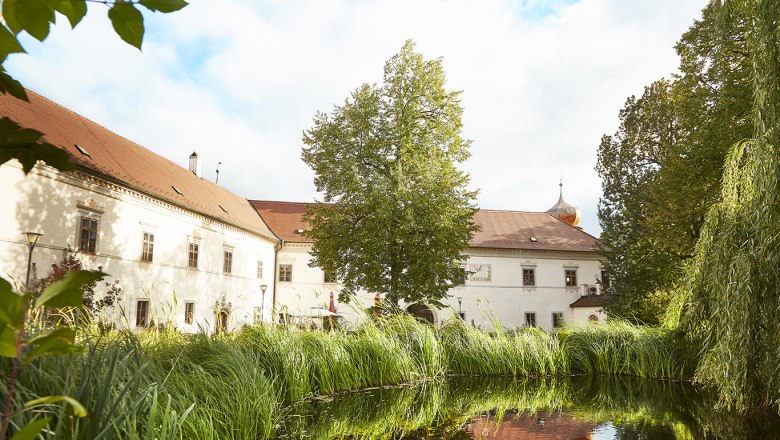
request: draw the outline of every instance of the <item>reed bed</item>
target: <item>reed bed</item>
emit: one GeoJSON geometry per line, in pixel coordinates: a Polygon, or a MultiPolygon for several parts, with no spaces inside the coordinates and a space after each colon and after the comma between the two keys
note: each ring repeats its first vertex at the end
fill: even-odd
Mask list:
{"type": "MultiPolygon", "coordinates": [[[[567,328],[554,333],[536,329],[483,331],[459,321],[448,322],[438,329],[405,315],[384,317],[367,323],[354,332],[339,331],[327,332],[268,326],[248,327],[228,335],[185,335],[174,332],[114,332],[102,335],[90,330],[82,335],[85,352],[44,358],[23,373],[17,404],[44,395],[70,395],[84,404],[90,414],[84,419],[73,418],[67,409],[54,405],[38,409],[53,418],[52,437],[68,439],[135,438],[158,438],[249,439],[270,437],[291,407],[311,398],[379,386],[427,381],[451,375],[530,377],[542,378],[568,376],[574,374],[635,376],[653,378],[689,378],[696,363],[683,338],[673,332],[618,323],[567,328]]],[[[442,402],[440,387],[432,386],[426,391],[434,397],[425,399],[411,412],[422,415],[438,413],[442,402]]],[[[34,414],[29,411],[15,416],[16,427],[30,421],[34,414]]],[[[7,371],[8,362],[0,363],[0,372],[7,371]]],[[[425,420],[411,420],[410,425],[417,425],[425,420]]]]}

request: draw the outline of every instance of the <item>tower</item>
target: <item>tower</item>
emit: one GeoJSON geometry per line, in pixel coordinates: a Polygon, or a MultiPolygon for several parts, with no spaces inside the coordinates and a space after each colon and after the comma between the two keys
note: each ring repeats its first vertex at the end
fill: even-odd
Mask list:
{"type": "Polygon", "coordinates": [[[559,184],[560,190],[559,200],[553,207],[546,211],[547,213],[560,220],[567,223],[572,226],[578,227],[581,219],[581,213],[580,209],[567,203],[562,196],[562,178],[559,184]]]}

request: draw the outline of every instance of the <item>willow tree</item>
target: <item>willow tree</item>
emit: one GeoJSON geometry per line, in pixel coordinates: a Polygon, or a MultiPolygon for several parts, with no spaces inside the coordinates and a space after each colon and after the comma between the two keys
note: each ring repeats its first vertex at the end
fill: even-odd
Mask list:
{"type": "Polygon", "coordinates": [[[744,21],[744,36],[752,66],[753,88],[753,138],[734,146],[728,157],[722,185],[721,201],[710,208],[687,277],[687,286],[681,294],[681,326],[702,340],[702,357],[695,376],[698,381],[714,386],[718,391],[722,405],[743,410],[755,405],[776,405],[780,396],[780,130],[780,6],[773,0],[732,0],[717,4],[724,23],[741,16],[744,21]]]}
{"type": "Polygon", "coordinates": [[[303,159],[314,171],[316,189],[324,194],[324,202],[311,208],[305,217],[311,228],[305,233],[314,240],[311,264],[336,272],[343,286],[342,299],[361,290],[383,292],[391,302],[439,301],[454,284],[458,274],[461,253],[477,228],[473,221],[475,192],[467,190],[468,176],[455,165],[468,158],[470,141],[462,138],[460,92],[446,90],[442,59],[425,60],[422,55],[414,52],[414,44],[408,40],[400,52],[386,62],[382,86],[364,84],[330,114],[317,113],[313,128],[304,133],[303,159]]]}
{"type": "Polygon", "coordinates": [[[616,133],[603,137],[598,150],[597,171],[603,182],[598,214],[602,231],[601,240],[611,251],[605,254],[612,281],[610,301],[606,308],[610,315],[650,324],[658,324],[664,313],[670,294],[682,282],[685,264],[692,258],[707,211],[720,197],[720,188],[726,156],[734,144],[751,136],[752,70],[744,38],[744,23],[737,19],[727,25],[718,19],[718,5],[712,4],[704,8],[701,16],[682,36],[675,47],[680,59],[678,74],[649,84],[641,96],[628,98],[619,115],[620,125],[616,133]]]}

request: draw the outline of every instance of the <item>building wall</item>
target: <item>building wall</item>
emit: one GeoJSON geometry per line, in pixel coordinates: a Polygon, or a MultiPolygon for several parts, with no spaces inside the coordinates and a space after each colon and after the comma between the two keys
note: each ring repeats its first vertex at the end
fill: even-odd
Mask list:
{"type": "Polygon", "coordinates": [[[233,306],[227,327],[234,328],[242,323],[252,323],[255,307],[263,307],[266,318],[270,318],[273,283],[274,241],[246,232],[113,184],[84,175],[64,173],[39,165],[25,178],[17,161],[0,165],[0,210],[3,214],[0,223],[0,276],[23,283],[26,271],[27,247],[23,232],[30,231],[44,233],[34,251],[33,260],[40,278],[48,274],[50,265],[60,260],[65,249],[78,249],[79,222],[82,215],[100,219],[96,255],[77,254],[87,268],[95,269],[99,266],[111,276],[108,281],[118,280],[125,293],[121,306],[114,309],[111,314],[131,328],[135,328],[136,304],[139,299],[150,299],[150,317],[158,322],[168,322],[185,331],[196,331],[200,326],[211,332],[215,326],[214,306],[222,297],[233,306]],[[154,234],[154,253],[152,263],[141,262],[143,232],[154,234]],[[198,243],[199,250],[197,269],[188,268],[189,243],[198,243]],[[190,325],[184,322],[185,304],[188,300],[194,302],[194,322],[190,325]],[[233,252],[232,274],[222,273],[225,250],[233,252]],[[263,262],[263,278],[258,278],[258,260],[263,262]],[[267,284],[264,308],[260,284],[267,284]]]}
{"type": "MultiPolygon", "coordinates": [[[[535,313],[537,326],[548,330],[553,328],[553,312],[562,313],[564,322],[584,322],[596,309],[585,311],[568,306],[589,290],[587,286],[595,286],[600,276],[601,266],[600,258],[596,253],[580,252],[505,251],[469,249],[463,265],[470,274],[465,284],[451,288],[450,297],[443,301],[447,306],[434,312],[434,317],[438,324],[455,316],[460,309],[464,312],[466,321],[483,328],[490,328],[497,324],[509,328],[525,326],[525,313],[535,313]],[[535,269],[535,287],[523,286],[523,267],[535,269]],[[577,270],[577,287],[565,287],[565,269],[577,270]],[[459,307],[457,297],[463,298],[459,307]]],[[[293,315],[305,314],[311,306],[328,306],[329,291],[338,292],[340,287],[335,284],[324,284],[322,269],[308,267],[310,244],[300,243],[284,243],[278,254],[278,264],[291,264],[293,268],[293,282],[279,282],[277,286],[277,308],[293,315]]],[[[361,316],[349,305],[337,304],[338,312],[351,322],[359,320],[361,316]]],[[[367,291],[358,295],[358,303],[363,307],[372,306],[375,296],[367,291]]]]}

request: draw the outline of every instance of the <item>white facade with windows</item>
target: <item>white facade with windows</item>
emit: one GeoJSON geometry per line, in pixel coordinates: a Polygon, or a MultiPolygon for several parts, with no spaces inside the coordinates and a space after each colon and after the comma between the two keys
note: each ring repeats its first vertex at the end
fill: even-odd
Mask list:
{"type": "MultiPolygon", "coordinates": [[[[451,289],[445,303],[448,307],[432,310],[435,325],[454,318],[461,312],[466,321],[482,328],[491,328],[498,325],[508,328],[527,326],[525,314],[533,314],[535,326],[548,330],[554,328],[554,314],[560,314],[561,323],[586,322],[594,318],[602,323],[607,317],[600,306],[576,307],[570,306],[583,296],[602,294],[602,261],[595,253],[587,255],[557,253],[472,249],[465,251],[467,258],[464,263],[467,273],[466,282],[451,289]],[[578,285],[566,286],[566,270],[576,272],[578,285]],[[523,285],[524,270],[534,272],[534,285],[523,285]]],[[[279,264],[291,268],[291,282],[277,282],[276,297],[277,312],[298,316],[309,314],[312,307],[329,307],[330,291],[337,295],[341,287],[336,283],[324,283],[324,270],[317,267],[309,267],[311,243],[284,243],[278,254],[279,264]]],[[[358,322],[364,315],[355,309],[374,305],[375,293],[363,292],[358,295],[358,304],[336,304],[337,312],[349,322],[358,322]]]]}
{"type": "Polygon", "coordinates": [[[16,161],[0,166],[0,187],[5,195],[0,200],[0,212],[4,213],[0,226],[0,275],[23,285],[26,273],[28,248],[23,232],[30,231],[43,233],[34,249],[32,262],[39,277],[47,276],[51,264],[57,263],[68,249],[73,250],[87,268],[95,269],[99,266],[119,282],[125,293],[121,306],[113,310],[114,319],[132,328],[153,323],[171,324],[183,331],[214,330],[218,322],[214,306],[222,301],[230,305],[227,323],[229,329],[252,321],[255,307],[263,308],[267,320],[271,317],[271,294],[262,295],[260,285],[273,285],[272,274],[264,273],[264,278],[257,278],[258,260],[267,265],[273,265],[276,241],[235,228],[133,191],[87,175],[64,173],[38,165],[26,178],[16,161]],[[225,249],[231,249],[230,271],[226,271],[225,249]],[[88,219],[89,229],[82,228],[83,219],[88,219]]]}
{"type": "MultiPolygon", "coordinates": [[[[467,322],[486,329],[500,324],[507,328],[530,326],[552,329],[558,324],[591,321],[603,321],[606,317],[601,307],[603,278],[601,256],[592,247],[582,248],[596,241],[583,232],[544,213],[527,213],[508,211],[481,211],[476,218],[483,228],[473,241],[475,245],[465,250],[462,265],[464,282],[452,288],[441,309],[416,305],[414,311],[423,310],[436,325],[461,314],[467,322]],[[496,241],[494,235],[505,237],[515,234],[512,240],[496,241]],[[561,233],[553,238],[543,236],[551,230],[561,233]]],[[[318,267],[310,267],[311,244],[302,233],[306,228],[301,219],[307,203],[263,201],[252,201],[253,205],[282,242],[277,255],[276,292],[275,301],[277,313],[295,316],[312,315],[312,309],[328,309],[331,291],[338,299],[339,283],[326,282],[326,272],[318,267]]],[[[375,292],[360,292],[355,303],[346,304],[336,303],[337,313],[353,324],[366,316],[359,310],[372,306],[375,300],[375,292]]]]}
{"type": "MultiPolygon", "coordinates": [[[[68,152],[77,170],[63,173],[39,163],[27,177],[16,160],[0,166],[0,276],[22,285],[26,276],[28,247],[23,232],[42,233],[32,257],[38,277],[44,277],[69,249],[90,269],[102,268],[124,291],[122,302],[104,317],[131,329],[166,323],[184,331],[234,329],[242,325],[278,319],[280,315],[310,315],[313,307],[327,310],[332,292],[337,298],[340,286],[333,273],[309,266],[311,245],[302,234],[307,226],[301,222],[306,203],[249,201],[200,177],[200,162],[194,152],[186,169],[30,91],[29,104],[3,94],[0,98],[0,116],[9,116],[23,126],[47,133],[44,140],[68,152]]],[[[461,314],[465,320],[485,329],[499,323],[505,327],[536,326],[549,329],[560,323],[605,319],[600,306],[601,258],[595,250],[598,240],[575,227],[580,211],[564,202],[562,197],[549,213],[479,210],[474,220],[482,226],[463,255],[464,283],[451,289],[446,308],[436,309],[417,303],[403,306],[437,324],[461,314]]],[[[353,323],[365,315],[357,309],[373,306],[377,294],[364,291],[354,304],[336,304],[338,313],[353,323]]]]}

